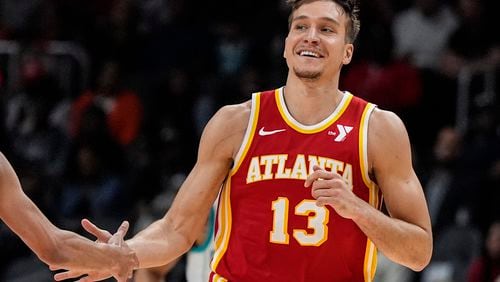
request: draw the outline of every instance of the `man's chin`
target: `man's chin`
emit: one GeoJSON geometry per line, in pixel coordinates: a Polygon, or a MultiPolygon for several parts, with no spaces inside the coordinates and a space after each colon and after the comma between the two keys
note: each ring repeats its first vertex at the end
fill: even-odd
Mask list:
{"type": "Polygon", "coordinates": [[[294,72],[296,76],[300,79],[312,80],[316,80],[320,78],[322,73],[320,71],[316,71],[300,70],[294,69],[294,72]]]}

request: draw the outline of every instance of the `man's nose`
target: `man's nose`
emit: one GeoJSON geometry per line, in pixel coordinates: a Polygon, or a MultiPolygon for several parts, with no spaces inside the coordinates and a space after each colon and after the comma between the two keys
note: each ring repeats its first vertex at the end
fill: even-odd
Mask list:
{"type": "Polygon", "coordinates": [[[305,37],[305,41],[309,42],[310,43],[318,43],[319,41],[318,32],[316,28],[309,28],[307,33],[305,37]]]}

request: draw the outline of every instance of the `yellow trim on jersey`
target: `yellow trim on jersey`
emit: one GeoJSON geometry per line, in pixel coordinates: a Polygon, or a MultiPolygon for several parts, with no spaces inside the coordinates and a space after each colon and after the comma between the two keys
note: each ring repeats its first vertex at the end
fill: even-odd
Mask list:
{"type": "MultiPolygon", "coordinates": [[[[374,278],[377,266],[377,249],[371,240],[367,238],[367,242],[366,246],[364,264],[363,268],[364,280],[366,282],[372,282],[374,278]]],[[[374,184],[370,187],[369,194],[369,204],[378,209],[378,187],[374,184]]]]}
{"type": "Polygon", "coordinates": [[[230,172],[230,175],[234,175],[237,172],[249,149],[255,133],[259,115],[260,107],[260,103],[261,93],[259,92],[252,95],[252,100],[251,111],[246,132],[239,150],[235,157],[233,167],[230,172]]]}
{"type": "MultiPolygon", "coordinates": [[[[379,187],[370,179],[369,175],[368,152],[368,133],[369,119],[376,106],[374,104],[368,103],[363,112],[360,125],[359,140],[359,155],[361,172],[364,184],[369,188],[369,204],[378,209],[380,209],[379,187]]],[[[377,248],[370,239],[367,239],[364,264],[363,269],[365,282],[372,282],[375,275],[377,264],[377,248]]]]}
{"type": "Polygon", "coordinates": [[[367,239],[367,243],[366,247],[364,265],[363,269],[364,271],[364,281],[367,282],[372,282],[374,278],[376,270],[377,264],[377,249],[371,240],[367,239]]]}
{"type": "Polygon", "coordinates": [[[231,180],[231,176],[229,176],[224,186],[221,194],[221,198],[219,210],[218,223],[218,230],[215,241],[215,250],[211,265],[211,270],[215,273],[217,267],[219,263],[226,251],[228,246],[229,240],[232,224],[232,215],[230,201],[231,180]]]}
{"type": "Polygon", "coordinates": [[[214,276],[212,278],[212,282],[227,282],[227,279],[226,279],[219,275],[214,273],[214,276]]]}
{"type": "Polygon", "coordinates": [[[363,181],[367,187],[371,187],[375,184],[371,180],[369,176],[368,153],[368,133],[369,119],[371,114],[375,108],[374,104],[370,103],[366,105],[362,115],[360,126],[359,137],[359,158],[363,181]]]}
{"type": "MultiPolygon", "coordinates": [[[[232,224],[232,216],[230,199],[231,181],[231,177],[237,172],[243,161],[249,149],[255,133],[260,109],[260,103],[261,93],[259,92],[252,95],[252,100],[251,111],[246,132],[239,150],[235,157],[233,166],[222,190],[218,216],[218,231],[215,237],[215,250],[211,265],[211,270],[215,273],[217,266],[227,250],[232,224]]],[[[228,281],[216,273],[214,276],[214,281],[228,281]]]]}
{"type": "Polygon", "coordinates": [[[306,134],[310,134],[317,133],[322,131],[333,124],[344,113],[351,101],[354,96],[346,91],[341,101],[333,113],[325,119],[319,123],[314,125],[304,125],[297,121],[293,117],[289,112],[286,106],[285,99],[284,101],[283,87],[275,90],[275,97],[278,109],[284,121],[291,127],[295,130],[301,133],[306,134]]]}

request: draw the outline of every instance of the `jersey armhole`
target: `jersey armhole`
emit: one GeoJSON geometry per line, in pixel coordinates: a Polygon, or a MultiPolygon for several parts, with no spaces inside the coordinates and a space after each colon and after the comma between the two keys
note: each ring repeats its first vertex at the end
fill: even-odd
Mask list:
{"type": "Polygon", "coordinates": [[[244,137],[237,154],[236,155],[233,163],[233,167],[231,168],[230,175],[236,173],[247,153],[249,149],[255,133],[255,129],[257,125],[258,118],[260,106],[260,102],[261,92],[252,93],[251,110],[250,115],[246,131],[244,137]]]}
{"type": "Polygon", "coordinates": [[[372,188],[375,184],[370,178],[369,174],[368,153],[368,138],[369,120],[371,115],[376,107],[377,106],[371,103],[368,103],[363,111],[361,119],[359,137],[359,155],[360,165],[363,181],[367,187],[372,188]]]}

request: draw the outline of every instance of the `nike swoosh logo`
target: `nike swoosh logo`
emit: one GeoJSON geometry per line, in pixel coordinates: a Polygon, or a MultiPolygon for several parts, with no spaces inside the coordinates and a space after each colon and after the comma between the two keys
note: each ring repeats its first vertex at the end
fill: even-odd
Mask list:
{"type": "Polygon", "coordinates": [[[259,135],[262,136],[266,136],[271,135],[285,131],[287,130],[285,129],[279,129],[275,130],[267,131],[264,130],[264,127],[262,127],[259,131],[259,135]]]}

